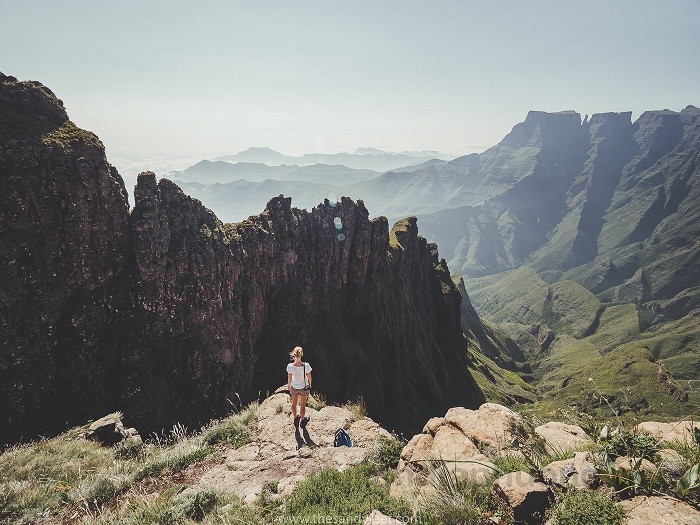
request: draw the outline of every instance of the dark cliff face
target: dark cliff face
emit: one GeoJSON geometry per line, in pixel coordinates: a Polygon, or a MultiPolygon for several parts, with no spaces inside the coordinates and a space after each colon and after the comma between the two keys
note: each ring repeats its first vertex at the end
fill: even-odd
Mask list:
{"type": "Polygon", "coordinates": [[[0,439],[4,443],[48,433],[119,408],[142,432],[156,431],[180,421],[192,427],[228,410],[239,395],[245,402],[286,382],[287,352],[298,343],[314,368],[315,386],[333,402],[363,396],[371,415],[397,429],[409,429],[427,415],[454,405],[476,406],[484,399],[468,372],[465,340],[460,327],[460,295],[435,247],[418,235],[415,218],[398,222],[390,232],[385,218],[370,220],[362,201],[325,202],[309,212],[292,208],[289,198],[272,198],[263,214],[240,223],[224,225],[197,201],[183,194],[175,184],[148,173],[140,175],[130,215],[123,181],[106,160],[100,140],[70,123],[60,100],[38,83],[26,83],[1,75],[0,104],[9,117],[0,127],[0,181],[4,188],[0,212],[0,439]]]}
{"type": "Polygon", "coordinates": [[[148,335],[143,347],[158,347],[160,363],[153,362],[153,350],[145,354],[153,377],[161,367],[171,368],[173,374],[158,385],[141,378],[134,381],[131,390],[142,388],[134,397],[133,414],[148,399],[162,399],[164,413],[175,411],[196,417],[205,405],[209,415],[225,410],[237,394],[247,400],[274,389],[287,379],[284,370],[289,349],[298,344],[305,348],[305,358],[314,366],[315,386],[333,402],[362,396],[376,418],[402,429],[434,407],[455,403],[477,403],[483,400],[468,374],[464,340],[459,323],[460,293],[451,282],[445,261],[438,261],[436,249],[419,236],[414,218],[398,223],[392,231],[393,245],[385,218],[370,220],[363,204],[345,198],[335,205],[325,202],[309,212],[292,208],[290,198],[272,198],[263,214],[241,223],[224,225],[198,202],[189,198],[167,179],[156,184],[154,174],[141,174],[136,190],[136,203],[131,219],[136,265],[136,333],[148,335]]]}
{"type": "MultiPolygon", "coordinates": [[[[91,341],[74,344],[74,330],[82,321],[73,317],[77,308],[97,311],[105,307],[94,298],[99,291],[120,280],[128,258],[128,207],[123,180],[105,159],[104,149],[95,136],[70,124],[61,102],[45,86],[32,82],[20,82],[0,74],[0,106],[3,112],[0,127],[0,182],[2,189],[0,211],[0,396],[1,400],[0,433],[4,439],[33,435],[44,427],[73,418],[72,411],[80,412],[81,406],[72,403],[90,383],[94,388],[103,380],[101,349],[91,341]]],[[[100,397],[99,387],[95,389],[95,396],[100,397]]]]}

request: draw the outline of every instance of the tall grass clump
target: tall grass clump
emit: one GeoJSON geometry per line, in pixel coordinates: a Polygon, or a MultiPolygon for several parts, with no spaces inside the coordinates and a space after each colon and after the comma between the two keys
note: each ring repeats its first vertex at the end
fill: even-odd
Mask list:
{"type": "Polygon", "coordinates": [[[49,514],[51,510],[59,508],[67,502],[75,502],[90,497],[101,501],[104,491],[97,486],[105,484],[102,480],[103,473],[114,470],[114,458],[111,450],[89,441],[81,439],[70,439],[60,436],[58,438],[42,440],[34,443],[12,447],[0,455],[0,523],[31,523],[49,514]]]}
{"type": "Polygon", "coordinates": [[[258,404],[251,404],[240,412],[223,419],[212,421],[208,426],[203,429],[202,436],[203,442],[208,445],[225,444],[237,448],[251,441],[250,429],[250,425],[256,420],[258,404]]]}
{"type": "Polygon", "coordinates": [[[432,460],[427,463],[427,472],[425,473],[427,484],[426,490],[418,503],[418,516],[422,523],[430,524],[479,525],[486,522],[491,510],[490,494],[492,483],[478,484],[467,477],[458,476],[456,469],[456,464],[440,460],[432,460]]]}
{"type": "Polygon", "coordinates": [[[368,413],[366,403],[362,397],[358,397],[357,399],[351,402],[344,404],[343,407],[350,411],[357,420],[367,417],[368,413]]]}

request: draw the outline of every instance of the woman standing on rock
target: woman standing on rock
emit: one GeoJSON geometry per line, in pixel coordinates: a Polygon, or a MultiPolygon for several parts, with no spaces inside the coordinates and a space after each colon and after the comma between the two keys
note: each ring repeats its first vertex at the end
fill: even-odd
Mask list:
{"type": "Polygon", "coordinates": [[[302,362],[303,350],[299,345],[289,354],[295,361],[287,365],[288,381],[288,388],[291,396],[292,408],[292,414],[294,417],[294,425],[297,430],[300,428],[304,429],[309,420],[305,415],[306,405],[312,380],[311,373],[312,369],[310,364],[302,362]],[[301,405],[299,416],[297,413],[297,405],[299,401],[301,405]]]}

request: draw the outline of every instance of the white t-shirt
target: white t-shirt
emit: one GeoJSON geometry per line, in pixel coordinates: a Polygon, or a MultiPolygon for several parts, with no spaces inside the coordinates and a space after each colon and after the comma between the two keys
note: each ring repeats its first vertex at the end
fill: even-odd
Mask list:
{"type": "Polygon", "coordinates": [[[305,385],[308,385],[308,382],[305,383],[305,373],[308,373],[312,371],[311,365],[308,363],[304,363],[304,366],[296,366],[292,363],[287,364],[287,373],[292,375],[291,386],[297,389],[303,389],[305,385]]]}

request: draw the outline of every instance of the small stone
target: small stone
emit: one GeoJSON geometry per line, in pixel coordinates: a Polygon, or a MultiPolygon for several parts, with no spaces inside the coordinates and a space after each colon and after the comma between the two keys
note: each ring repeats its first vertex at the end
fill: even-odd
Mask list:
{"type": "Polygon", "coordinates": [[[378,510],[374,509],[364,520],[363,525],[405,525],[405,522],[400,521],[385,515],[378,510]]]}
{"type": "Polygon", "coordinates": [[[567,460],[557,461],[551,463],[542,469],[542,474],[545,480],[562,488],[569,487],[578,489],[591,488],[596,480],[596,469],[590,454],[585,452],[580,452],[575,455],[575,457],[567,460]]]}

